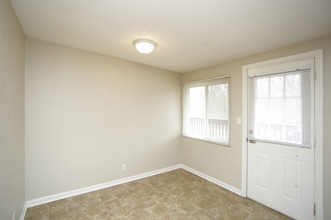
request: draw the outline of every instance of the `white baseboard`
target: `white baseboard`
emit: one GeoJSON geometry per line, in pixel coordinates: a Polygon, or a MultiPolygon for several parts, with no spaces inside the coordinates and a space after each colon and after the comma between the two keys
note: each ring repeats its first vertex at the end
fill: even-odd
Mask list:
{"type": "Polygon", "coordinates": [[[173,166],[153,171],[140,174],[129,177],[116,180],[104,183],[91,186],[78,189],[53,195],[27,201],[26,203],[26,207],[28,208],[47,203],[62,199],[94,191],[102,189],[121,184],[129,182],[148,177],[167,172],[180,168],[180,165],[175,165],[173,166]]]}
{"type": "Polygon", "coordinates": [[[20,217],[20,220],[24,220],[27,208],[26,203],[27,202],[25,202],[22,209],[20,217]]]}
{"type": "Polygon", "coordinates": [[[235,187],[225,183],[217,179],[207,175],[201,172],[187,166],[182,164],[180,164],[180,168],[187,170],[187,171],[192,173],[200,177],[217,185],[224,188],[241,196],[243,196],[241,190],[235,187]]]}
{"type": "Polygon", "coordinates": [[[129,177],[116,180],[104,183],[86,187],[66,192],[61,193],[32,200],[27,200],[22,211],[20,220],[23,220],[25,215],[26,209],[32,207],[43,204],[70,197],[90,192],[102,189],[121,184],[137,180],[148,177],[167,172],[181,168],[198,176],[217,185],[222,187],[230,191],[242,196],[242,191],[239,189],[214,178],[194,169],[182,164],[178,164],[173,166],[157,170],[136,175],[129,177]]]}

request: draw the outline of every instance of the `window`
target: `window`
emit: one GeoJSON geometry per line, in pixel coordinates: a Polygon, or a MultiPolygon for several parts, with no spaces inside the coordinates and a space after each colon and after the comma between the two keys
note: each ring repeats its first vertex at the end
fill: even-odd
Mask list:
{"type": "Polygon", "coordinates": [[[184,105],[183,107],[184,111],[183,118],[184,119],[183,126],[183,135],[194,138],[229,145],[229,77],[201,82],[185,84],[183,87],[183,101],[184,105]]]}
{"type": "Polygon", "coordinates": [[[312,109],[311,102],[311,69],[304,69],[287,72],[260,76],[250,78],[250,87],[254,90],[251,99],[252,106],[251,109],[250,136],[254,139],[298,145],[307,147],[311,146],[312,109]]]}

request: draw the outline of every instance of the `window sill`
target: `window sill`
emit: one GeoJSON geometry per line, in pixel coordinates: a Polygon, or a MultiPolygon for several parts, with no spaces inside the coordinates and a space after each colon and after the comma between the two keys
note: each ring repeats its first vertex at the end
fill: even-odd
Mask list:
{"type": "Polygon", "coordinates": [[[231,145],[229,144],[222,143],[210,140],[196,138],[194,137],[183,135],[182,136],[182,137],[195,140],[207,143],[214,144],[227,147],[231,147],[231,145]]]}

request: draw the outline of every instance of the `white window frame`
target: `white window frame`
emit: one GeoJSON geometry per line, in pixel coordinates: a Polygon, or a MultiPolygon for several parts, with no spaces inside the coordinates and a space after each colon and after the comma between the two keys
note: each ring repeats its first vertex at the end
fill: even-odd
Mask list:
{"type": "Polygon", "coordinates": [[[230,111],[231,113],[230,104],[230,76],[223,76],[225,77],[221,77],[205,80],[183,83],[183,90],[182,88],[183,94],[183,136],[212,143],[213,143],[226,146],[230,146],[230,129],[231,131],[230,122],[230,111]],[[205,113],[206,111],[205,118],[205,123],[206,135],[208,132],[207,124],[208,100],[208,86],[214,85],[218,85],[219,84],[226,84],[228,85],[228,89],[227,114],[228,119],[227,122],[227,129],[225,132],[227,136],[226,142],[220,139],[218,139],[214,138],[208,135],[202,136],[198,136],[190,135],[188,131],[187,132],[188,117],[186,113],[189,102],[188,92],[190,88],[199,87],[205,87],[205,113]]]}

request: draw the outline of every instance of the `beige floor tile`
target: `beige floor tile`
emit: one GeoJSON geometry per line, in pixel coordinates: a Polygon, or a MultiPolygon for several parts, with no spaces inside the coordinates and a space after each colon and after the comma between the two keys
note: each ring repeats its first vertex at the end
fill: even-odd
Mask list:
{"type": "Polygon", "coordinates": [[[249,199],[241,197],[182,169],[178,169],[173,171],[158,175],[88,193],[53,202],[39,206],[29,208],[26,213],[25,220],[119,220],[169,220],[194,220],[192,219],[213,220],[240,220],[273,219],[285,220],[289,218],[275,211],[253,201],[249,199]]]}

